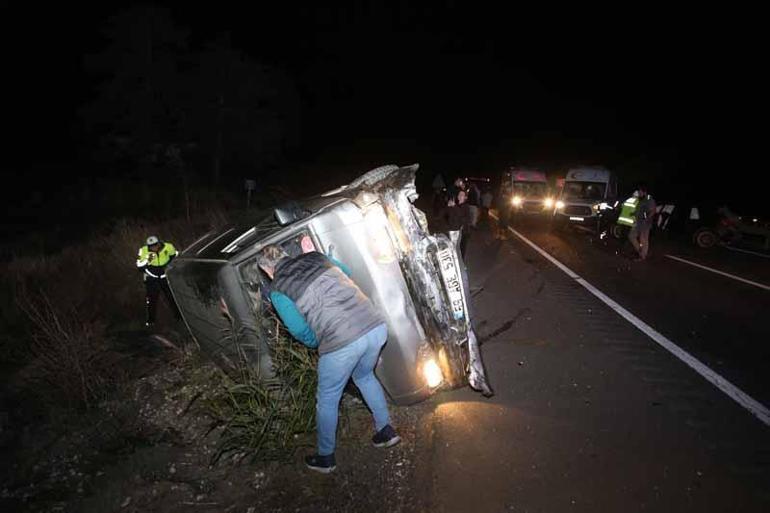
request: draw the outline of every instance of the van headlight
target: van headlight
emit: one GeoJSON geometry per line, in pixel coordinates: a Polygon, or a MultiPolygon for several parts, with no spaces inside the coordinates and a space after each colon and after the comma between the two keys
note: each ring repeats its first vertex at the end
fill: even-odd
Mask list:
{"type": "Polygon", "coordinates": [[[518,196],[514,196],[512,199],[512,204],[515,206],[520,206],[522,203],[522,198],[518,196]]]}
{"type": "Polygon", "coordinates": [[[559,200],[558,199],[555,203],[555,208],[561,210],[559,209],[563,209],[565,205],[563,201],[559,200]]]}
{"type": "MultiPolygon", "coordinates": [[[[442,364],[447,363],[442,361],[442,363],[429,343],[425,343],[419,349],[417,358],[418,364],[417,371],[422,379],[430,389],[434,389],[440,386],[444,380],[442,369],[442,364]]],[[[439,352],[443,353],[443,349],[439,352]]]]}
{"type": "Polygon", "coordinates": [[[551,198],[545,198],[544,201],[544,207],[547,208],[552,208],[554,205],[554,200],[551,198]]]}
{"type": "Polygon", "coordinates": [[[443,374],[439,365],[435,358],[430,358],[424,362],[422,369],[423,377],[430,388],[437,388],[443,381],[443,374]]]}

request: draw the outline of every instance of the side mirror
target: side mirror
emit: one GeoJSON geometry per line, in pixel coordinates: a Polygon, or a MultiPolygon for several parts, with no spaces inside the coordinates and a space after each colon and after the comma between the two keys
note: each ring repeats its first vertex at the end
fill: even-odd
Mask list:
{"type": "Polygon", "coordinates": [[[283,227],[303,219],[309,216],[311,212],[300,205],[296,202],[291,202],[274,209],[274,215],[277,222],[283,227]]]}

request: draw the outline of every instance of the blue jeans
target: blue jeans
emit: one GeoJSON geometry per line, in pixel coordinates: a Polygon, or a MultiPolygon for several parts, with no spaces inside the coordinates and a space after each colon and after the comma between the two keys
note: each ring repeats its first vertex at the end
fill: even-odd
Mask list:
{"type": "Polygon", "coordinates": [[[317,414],[316,418],[318,455],[329,455],[335,452],[339,404],[344,388],[351,377],[363,396],[374,417],[376,431],[382,430],[389,422],[389,415],[385,395],[381,385],[373,372],[381,350],[387,339],[387,326],[383,323],[374,328],[353,342],[332,352],[321,355],[318,365],[317,414]]]}

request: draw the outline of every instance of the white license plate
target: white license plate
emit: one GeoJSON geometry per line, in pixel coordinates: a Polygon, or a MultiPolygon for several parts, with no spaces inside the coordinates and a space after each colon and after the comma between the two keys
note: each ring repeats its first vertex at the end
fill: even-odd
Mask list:
{"type": "Polygon", "coordinates": [[[443,249],[438,252],[438,259],[440,269],[449,298],[452,314],[455,319],[460,319],[464,318],[464,310],[462,286],[460,279],[460,272],[452,255],[452,249],[443,249]]]}
{"type": "Polygon", "coordinates": [[[569,219],[572,221],[584,221],[584,219],[583,217],[579,217],[571,216],[569,219]]]}

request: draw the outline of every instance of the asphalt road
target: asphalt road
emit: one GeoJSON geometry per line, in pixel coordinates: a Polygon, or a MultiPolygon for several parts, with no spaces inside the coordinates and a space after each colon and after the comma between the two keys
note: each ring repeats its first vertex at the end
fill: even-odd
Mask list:
{"type": "MultiPolygon", "coordinates": [[[[497,395],[488,400],[466,389],[436,395],[424,416],[422,473],[430,510],[447,512],[670,511],[770,511],[770,427],[647,336],[516,236],[502,243],[483,230],[473,234],[467,255],[477,327],[488,372],[497,395]]],[[[701,254],[662,240],[654,241],[652,259],[639,264],[620,257],[615,240],[606,243],[581,232],[551,233],[538,223],[522,223],[517,230],[633,314],[764,405],[770,405],[767,376],[770,334],[765,318],[770,314],[770,291],[665,257],[673,255],[769,285],[768,261],[749,255],[723,251],[701,254]]]]}

